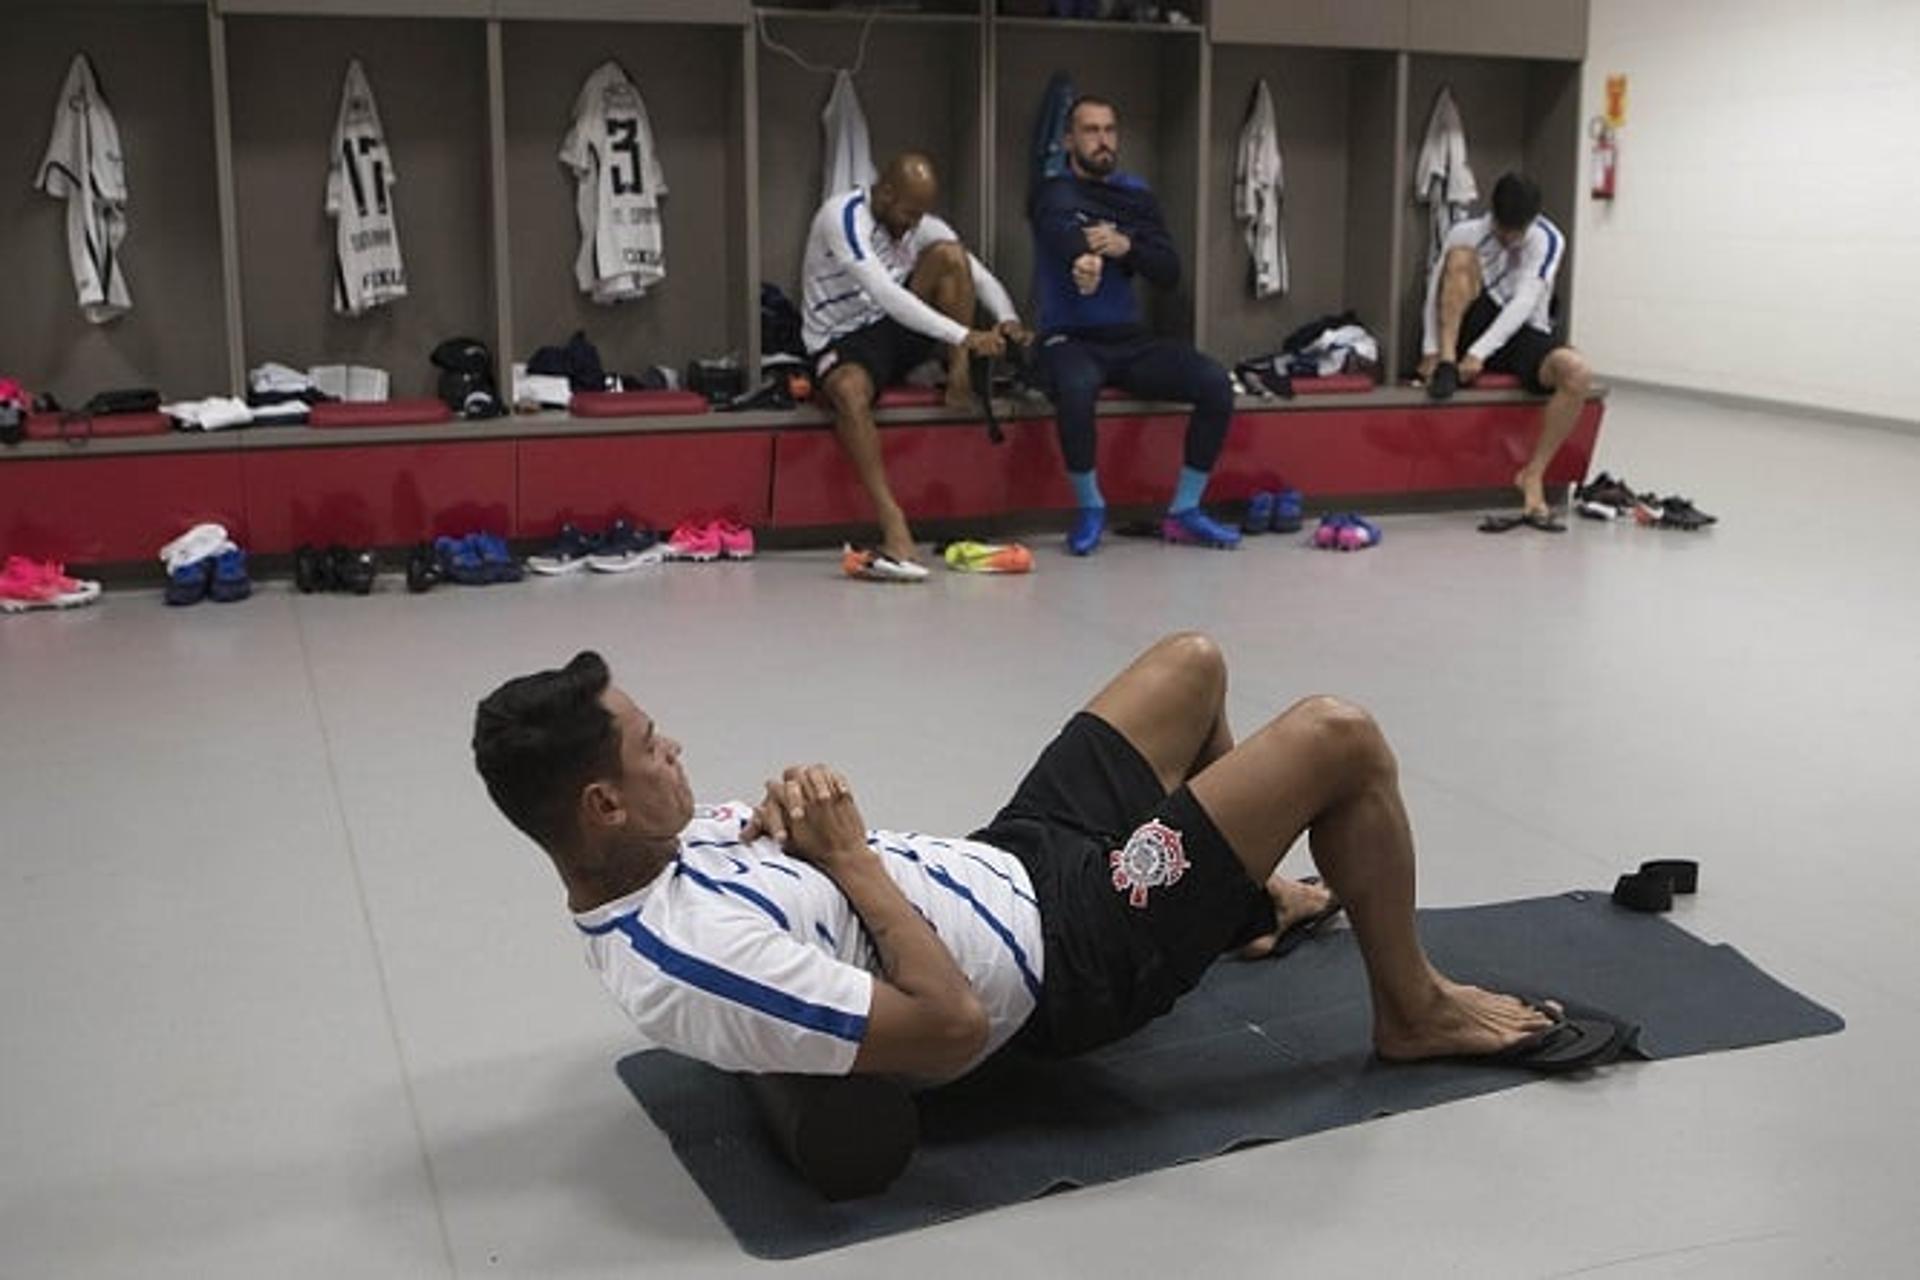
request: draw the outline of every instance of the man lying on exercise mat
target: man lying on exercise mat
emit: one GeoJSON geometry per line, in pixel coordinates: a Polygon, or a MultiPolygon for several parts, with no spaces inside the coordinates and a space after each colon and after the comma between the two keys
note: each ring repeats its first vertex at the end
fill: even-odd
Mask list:
{"type": "Polygon", "coordinates": [[[1327,889],[1277,878],[1275,866],[1301,833],[1355,931],[1372,990],[1374,1048],[1384,1060],[1479,1056],[1545,1071],[1597,1063],[1618,1051],[1615,1026],[1452,981],[1431,965],[1415,929],[1413,846],[1391,748],[1366,712],[1326,696],[1303,700],[1237,745],[1225,719],[1226,664],[1210,638],[1187,632],[1162,639],[1111,681],[1050,743],[997,817],[965,840],[867,829],[847,778],[826,765],[795,766],[768,783],[761,803],[696,807],[678,744],[616,686],[598,654],[507,682],[478,705],[473,743],[477,767],[502,813],[552,856],[593,967],[648,1041],[730,1071],[892,1074],[931,1084],[961,1077],[1008,1043],[1038,1055],[1069,1056],[1122,1038],[1171,1008],[1226,951],[1266,952],[1289,927],[1330,911],[1327,889]]]}

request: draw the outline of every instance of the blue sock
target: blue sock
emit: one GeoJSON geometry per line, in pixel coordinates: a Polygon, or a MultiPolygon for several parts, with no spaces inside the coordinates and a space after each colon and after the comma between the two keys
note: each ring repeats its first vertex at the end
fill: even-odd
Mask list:
{"type": "Polygon", "coordinates": [[[1169,514],[1178,514],[1194,509],[1199,505],[1210,477],[1209,471],[1182,466],[1174,495],[1169,507],[1169,514]]]}
{"type": "Polygon", "coordinates": [[[1097,508],[1104,509],[1105,503],[1097,481],[1097,475],[1095,471],[1090,470],[1085,472],[1068,472],[1068,478],[1076,496],[1077,503],[1082,508],[1097,508]]]}

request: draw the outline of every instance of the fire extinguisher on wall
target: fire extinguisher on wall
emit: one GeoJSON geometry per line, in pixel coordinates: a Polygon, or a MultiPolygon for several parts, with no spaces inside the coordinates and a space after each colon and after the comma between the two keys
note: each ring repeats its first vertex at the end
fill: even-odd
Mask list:
{"type": "Polygon", "coordinates": [[[1590,127],[1590,161],[1591,175],[1590,194],[1593,199],[1610,201],[1615,198],[1618,155],[1618,148],[1614,129],[1604,117],[1595,117],[1590,127]]]}

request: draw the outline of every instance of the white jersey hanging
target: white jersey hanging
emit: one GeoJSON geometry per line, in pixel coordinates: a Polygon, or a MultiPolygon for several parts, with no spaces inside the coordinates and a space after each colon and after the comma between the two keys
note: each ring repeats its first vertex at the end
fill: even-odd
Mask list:
{"type": "Polygon", "coordinates": [[[576,210],[581,236],[575,274],[580,291],[605,304],[637,298],[665,278],[664,247],[660,200],[668,192],[643,98],[619,65],[610,60],[592,73],[576,97],[572,124],[559,155],[576,180],[576,210]]]}
{"type": "Polygon", "coordinates": [[[359,315],[407,295],[391,190],[397,178],[372,91],[358,59],[347,68],[332,146],[326,193],[325,212],[336,221],[334,311],[346,315],[359,315]]]}
{"type": "Polygon", "coordinates": [[[108,322],[130,310],[132,303],[118,249],[127,232],[127,188],[124,162],[116,122],[103,99],[92,66],[85,54],[75,55],[61,88],[48,147],[34,184],[49,196],[66,201],[66,226],[70,263],[80,306],[87,319],[96,324],[108,322]]]}
{"type": "Polygon", "coordinates": [[[1238,139],[1233,194],[1234,217],[1244,224],[1244,235],[1253,263],[1253,293],[1259,299],[1286,293],[1290,280],[1283,221],[1284,173],[1273,100],[1265,78],[1260,79],[1256,86],[1253,104],[1238,139]]]}

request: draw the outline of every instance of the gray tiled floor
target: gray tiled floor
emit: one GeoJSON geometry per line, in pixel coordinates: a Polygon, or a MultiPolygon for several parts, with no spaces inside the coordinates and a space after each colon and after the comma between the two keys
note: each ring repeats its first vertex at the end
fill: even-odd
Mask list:
{"type": "Polygon", "coordinates": [[[0,1276],[728,1275],[767,1269],[742,1255],[612,1074],[624,1029],[584,967],[548,867],[489,811],[464,751],[472,700],[503,676],[594,645],[687,747],[704,794],[744,794],[776,764],[821,757],[848,769],[876,823],[957,830],[987,812],[1056,721],[1136,648],[1174,626],[1213,629],[1235,664],[1231,711],[1244,729],[1303,692],[1340,691],[1372,706],[1398,745],[1423,855],[1423,900],[1454,904],[1596,885],[1647,853],[1699,855],[1706,891],[1675,916],[1847,1014],[1845,1035],[1538,1086],[1091,1189],[781,1268],[803,1276],[1155,1275],[1764,1276],[1908,1274],[1919,1248],[1920,1114],[1906,1064],[1920,1052],[1914,726],[1920,722],[1920,437],[1728,410],[1644,392],[1617,393],[1600,461],[1695,495],[1727,523],[1701,537],[1581,524],[1569,537],[1475,535],[1470,515],[1391,518],[1382,549],[1342,558],[1272,539],[1230,556],[1121,544],[1080,565],[1045,547],[1031,579],[938,578],[921,590],[842,583],[824,554],[412,598],[300,598],[278,585],[242,607],[166,611],[151,594],[119,593],[83,614],[0,619],[0,1276]]]}

